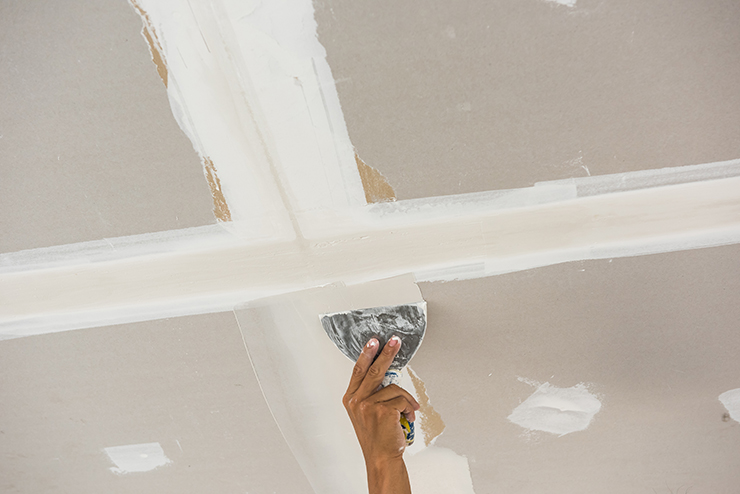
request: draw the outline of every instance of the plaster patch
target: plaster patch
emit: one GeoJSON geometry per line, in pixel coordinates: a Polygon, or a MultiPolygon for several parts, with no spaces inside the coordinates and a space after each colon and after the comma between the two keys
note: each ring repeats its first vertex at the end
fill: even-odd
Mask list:
{"type": "Polygon", "coordinates": [[[508,416],[508,420],[526,429],[548,432],[562,436],[569,433],[585,430],[590,424],[594,416],[601,408],[601,403],[597,397],[588,391],[585,384],[581,383],[569,388],[559,388],[546,383],[538,386],[535,392],[521,404],[508,416]]]}
{"type": "Polygon", "coordinates": [[[569,7],[575,7],[577,0],[545,0],[550,3],[555,3],[561,5],[563,5],[569,7]]]}
{"type": "Polygon", "coordinates": [[[740,388],[730,390],[723,393],[719,396],[719,400],[727,410],[734,421],[740,422],[740,388]]]}
{"type": "Polygon", "coordinates": [[[147,443],[108,447],[103,450],[114,464],[116,466],[109,469],[114,473],[119,474],[124,474],[136,472],[146,472],[171,463],[171,460],[167,458],[161,446],[157,441],[153,443],[147,443]]]}

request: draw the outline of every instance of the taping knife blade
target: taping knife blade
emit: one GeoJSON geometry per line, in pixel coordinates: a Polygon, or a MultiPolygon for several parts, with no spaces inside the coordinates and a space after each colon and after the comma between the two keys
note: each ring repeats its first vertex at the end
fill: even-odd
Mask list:
{"type": "MultiPolygon", "coordinates": [[[[352,362],[356,362],[365,344],[373,337],[378,338],[380,350],[394,334],[402,340],[401,347],[385,375],[381,387],[400,382],[401,371],[408,363],[421,345],[427,325],[426,302],[422,301],[418,303],[358,309],[320,315],[321,324],[331,340],[352,362]]],[[[412,445],[414,438],[414,425],[402,415],[400,421],[406,435],[406,445],[412,445]]]]}

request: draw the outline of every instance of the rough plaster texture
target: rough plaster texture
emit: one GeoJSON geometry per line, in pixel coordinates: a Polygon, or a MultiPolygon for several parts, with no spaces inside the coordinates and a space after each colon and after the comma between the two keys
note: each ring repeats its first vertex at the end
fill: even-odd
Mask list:
{"type": "Polygon", "coordinates": [[[387,176],[399,199],[529,186],[538,181],[734,159],[740,154],[740,93],[736,87],[740,76],[740,3],[730,0],[699,2],[693,0],[619,1],[579,0],[574,8],[540,0],[509,0],[446,2],[315,0],[319,37],[327,51],[351,138],[361,158],[387,176]]]}
{"type": "Polygon", "coordinates": [[[0,204],[0,252],[4,252],[215,223],[210,195],[199,159],[173,119],[165,90],[141,34],[141,21],[126,1],[70,0],[59,2],[16,0],[0,2],[0,204]]]}

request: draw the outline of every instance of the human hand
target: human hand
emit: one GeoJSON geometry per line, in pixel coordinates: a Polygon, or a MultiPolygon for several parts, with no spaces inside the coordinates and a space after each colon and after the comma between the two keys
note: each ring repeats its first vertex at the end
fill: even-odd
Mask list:
{"type": "MultiPolygon", "coordinates": [[[[398,472],[399,461],[403,469],[403,475],[406,476],[402,458],[406,445],[405,434],[399,422],[402,412],[411,423],[415,420],[415,411],[419,409],[419,405],[412,395],[398,386],[392,385],[379,389],[384,376],[401,346],[401,339],[393,335],[373,364],[373,359],[378,352],[378,340],[373,338],[365,345],[355,365],[347,391],[343,398],[343,403],[351,420],[362,449],[368,470],[371,492],[373,492],[374,475],[389,471],[398,472]]],[[[392,491],[378,490],[374,492],[390,492],[392,491]]]]}

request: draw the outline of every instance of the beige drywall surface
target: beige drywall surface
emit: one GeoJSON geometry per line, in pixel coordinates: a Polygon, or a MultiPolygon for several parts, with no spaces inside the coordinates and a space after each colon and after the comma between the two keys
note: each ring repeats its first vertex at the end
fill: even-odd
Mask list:
{"type": "Polygon", "coordinates": [[[419,285],[428,304],[429,324],[424,343],[410,365],[423,377],[432,403],[448,425],[437,444],[467,456],[476,493],[671,493],[684,492],[722,494],[735,494],[740,484],[740,424],[723,415],[727,412],[717,398],[721,393],[740,387],[740,334],[737,330],[740,317],[740,246],[717,248],[630,258],[570,263],[471,281],[419,285]],[[584,382],[603,404],[587,430],[559,436],[544,432],[531,433],[507,420],[508,415],[537,389],[520,378],[565,388],[584,382]]]}
{"type": "Polygon", "coordinates": [[[254,376],[234,315],[230,312],[74,331],[0,342],[0,458],[0,491],[7,493],[207,493],[307,493],[312,492],[274,422],[254,376]],[[109,470],[113,465],[102,449],[116,446],[158,442],[171,463],[150,471],[117,475],[109,470]]]}
{"type": "Polygon", "coordinates": [[[173,119],[166,92],[141,33],[141,20],[126,1],[76,0],[49,2],[38,0],[9,1],[0,2],[0,232],[0,252],[4,252],[215,223],[210,195],[198,156],[173,119]]]}
{"type": "Polygon", "coordinates": [[[327,52],[352,142],[363,160],[384,174],[401,199],[529,186],[538,181],[719,161],[740,157],[740,29],[740,3],[733,0],[702,2],[692,0],[628,1],[573,0],[574,8],[544,0],[509,0],[445,2],[315,0],[319,38],[327,52]]]}

